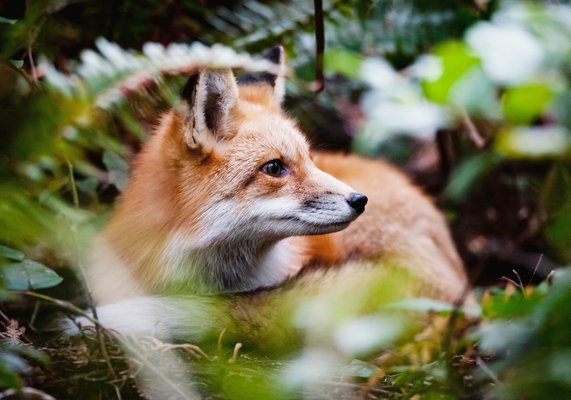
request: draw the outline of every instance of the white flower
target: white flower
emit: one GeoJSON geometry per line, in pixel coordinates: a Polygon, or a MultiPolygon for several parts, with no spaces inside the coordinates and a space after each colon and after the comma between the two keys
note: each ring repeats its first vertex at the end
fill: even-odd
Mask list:
{"type": "Polygon", "coordinates": [[[368,316],[354,319],[344,324],[334,332],[334,338],[337,348],[345,354],[351,355],[356,354],[361,354],[377,350],[380,346],[390,344],[402,334],[403,330],[403,322],[398,318],[392,317],[368,316]]]}
{"type": "Polygon", "coordinates": [[[420,99],[416,99],[407,101],[398,101],[395,99],[385,99],[381,98],[374,92],[366,94],[363,103],[363,107],[368,118],[369,122],[369,128],[373,131],[377,130],[389,134],[406,134],[424,137],[431,137],[436,130],[446,125],[446,116],[442,109],[435,104],[420,99]]]}
{"type": "Polygon", "coordinates": [[[415,62],[414,64],[407,68],[409,75],[429,82],[435,81],[440,78],[444,70],[443,64],[441,58],[433,55],[425,55],[420,56],[415,62]]]}
{"type": "Polygon", "coordinates": [[[328,380],[340,364],[339,358],[333,353],[326,350],[314,348],[309,348],[298,358],[294,360],[284,369],[282,377],[283,381],[286,385],[295,387],[312,385],[321,381],[328,380]]]}
{"type": "Polygon", "coordinates": [[[522,27],[514,24],[493,24],[486,22],[479,22],[466,33],[466,41],[477,55],[481,58],[484,70],[492,80],[505,85],[514,85],[524,82],[532,77],[539,69],[543,60],[543,50],[534,36],[522,27]]]}
{"type": "Polygon", "coordinates": [[[558,126],[547,126],[543,127],[524,127],[514,128],[512,131],[505,135],[500,145],[501,149],[508,152],[534,158],[556,156],[565,153],[569,149],[571,142],[569,132],[563,128],[558,126]]]}
{"type": "Polygon", "coordinates": [[[388,90],[397,85],[402,78],[397,73],[392,67],[392,66],[382,59],[368,59],[362,62],[360,74],[363,80],[373,88],[383,90],[388,90]]]}

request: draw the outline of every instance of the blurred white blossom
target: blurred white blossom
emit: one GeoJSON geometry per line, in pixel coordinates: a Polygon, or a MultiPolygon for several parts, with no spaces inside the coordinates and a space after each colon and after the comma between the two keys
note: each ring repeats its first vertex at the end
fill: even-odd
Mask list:
{"type": "Polygon", "coordinates": [[[503,133],[500,138],[498,144],[498,148],[502,151],[509,154],[520,155],[533,158],[555,156],[562,154],[569,150],[571,146],[571,134],[564,128],[560,126],[539,126],[537,127],[519,127],[503,133]]]}
{"type": "MultiPolygon", "coordinates": [[[[367,136],[369,140],[380,141],[394,134],[404,134],[429,137],[433,135],[435,130],[445,125],[445,115],[439,106],[426,100],[421,92],[417,82],[412,81],[410,77],[399,74],[385,60],[377,59],[364,60],[361,70],[362,79],[370,85],[372,90],[363,96],[362,105],[367,121],[362,130],[362,135],[367,136]]],[[[408,71],[411,75],[416,74],[430,75],[434,79],[442,72],[438,57],[428,56],[412,69],[408,71]]]]}
{"type": "Polygon", "coordinates": [[[283,371],[282,378],[284,384],[291,387],[310,386],[316,384],[321,381],[329,380],[334,373],[341,365],[341,361],[337,355],[330,351],[317,348],[309,348],[299,357],[291,362],[283,371]]]}
{"type": "Polygon", "coordinates": [[[362,354],[378,350],[381,346],[391,344],[395,340],[402,335],[404,327],[402,320],[396,317],[382,316],[366,316],[354,319],[345,323],[335,330],[334,335],[334,340],[337,348],[346,355],[355,355],[362,354]]]}
{"type": "Polygon", "coordinates": [[[540,69],[543,59],[543,53],[540,43],[532,34],[523,27],[516,24],[480,22],[471,28],[466,35],[466,41],[475,53],[481,58],[483,67],[489,77],[500,84],[515,85],[530,79],[540,69]]]}
{"type": "Polygon", "coordinates": [[[389,63],[382,59],[375,58],[373,59],[368,59],[363,62],[361,66],[361,73],[362,79],[372,87],[372,88],[382,90],[388,90],[392,89],[400,83],[402,83],[402,79],[389,63]]]}
{"type": "Polygon", "coordinates": [[[441,77],[444,70],[442,60],[441,58],[433,55],[428,54],[424,54],[419,57],[414,64],[407,68],[407,71],[410,76],[426,81],[430,82],[435,81],[441,77]]]}

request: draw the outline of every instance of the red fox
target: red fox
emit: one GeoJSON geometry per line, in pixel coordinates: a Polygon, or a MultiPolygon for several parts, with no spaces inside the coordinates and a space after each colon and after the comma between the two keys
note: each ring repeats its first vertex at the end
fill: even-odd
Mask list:
{"type": "MultiPolygon", "coordinates": [[[[190,79],[184,91],[185,105],[167,113],[135,162],[132,176],[109,223],[97,240],[90,258],[89,282],[100,311],[102,322],[123,331],[147,332],[160,328],[165,336],[177,329],[169,324],[177,319],[174,303],[167,303],[166,297],[211,293],[257,292],[225,299],[240,309],[299,286],[326,291],[332,283],[358,286],[359,280],[367,280],[371,271],[389,264],[401,266],[421,282],[421,294],[451,302],[460,298],[469,282],[450,236],[445,220],[429,199],[398,170],[379,160],[366,160],[357,156],[311,152],[307,141],[294,121],[281,108],[284,92],[284,50],[277,46],[264,56],[277,65],[281,73],[247,74],[236,80],[231,70],[204,71],[190,79]],[[298,279],[294,276],[309,266],[321,266],[304,272],[298,279]],[[141,321],[153,314],[148,330],[141,321]],[[279,289],[271,289],[286,281],[290,283],[279,289]],[[155,316],[169,321],[154,321],[155,316]]],[[[236,314],[237,319],[254,318],[255,311],[236,314]]]]}

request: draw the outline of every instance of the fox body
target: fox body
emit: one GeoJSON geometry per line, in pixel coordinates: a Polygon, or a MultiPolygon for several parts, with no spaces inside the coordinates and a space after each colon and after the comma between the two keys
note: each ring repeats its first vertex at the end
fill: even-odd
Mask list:
{"type": "MultiPolygon", "coordinates": [[[[288,280],[287,289],[267,289],[273,296],[301,285],[324,290],[333,283],[343,285],[349,280],[367,279],[368,270],[381,269],[388,264],[401,266],[430,289],[428,295],[448,301],[458,300],[467,284],[467,278],[450,236],[444,218],[428,198],[401,173],[384,162],[363,159],[352,155],[311,153],[307,141],[295,123],[281,108],[283,93],[283,74],[246,75],[237,81],[230,70],[202,72],[191,80],[185,89],[187,104],[164,115],[155,133],[136,160],[132,176],[109,223],[97,240],[90,257],[89,281],[95,297],[101,308],[100,317],[113,327],[129,331],[122,323],[129,314],[174,315],[174,305],[159,300],[168,296],[219,292],[240,292],[272,287],[288,280]],[[292,279],[303,267],[345,265],[342,269],[310,271],[292,279]]],[[[277,47],[266,56],[283,70],[283,50],[277,47]]],[[[232,302],[253,304],[257,297],[237,295],[232,302]]],[[[136,331],[144,330],[139,318],[136,331]]]]}

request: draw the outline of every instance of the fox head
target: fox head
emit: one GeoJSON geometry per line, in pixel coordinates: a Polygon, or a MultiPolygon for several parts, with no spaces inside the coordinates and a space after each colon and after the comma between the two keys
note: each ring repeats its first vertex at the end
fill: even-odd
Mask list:
{"type": "MultiPolygon", "coordinates": [[[[311,159],[308,142],[294,121],[285,115],[281,107],[284,94],[284,73],[273,74],[265,73],[244,75],[236,80],[231,70],[205,71],[190,79],[184,91],[187,106],[180,132],[174,132],[181,143],[175,147],[179,152],[171,155],[178,165],[178,189],[184,201],[183,207],[196,216],[201,226],[202,237],[197,240],[206,246],[213,241],[237,241],[245,237],[274,240],[286,237],[331,233],[345,228],[364,211],[367,198],[335,178],[318,169],[311,159]]],[[[265,57],[276,64],[280,71],[284,71],[284,52],[281,46],[269,51],[265,57]]]]}

